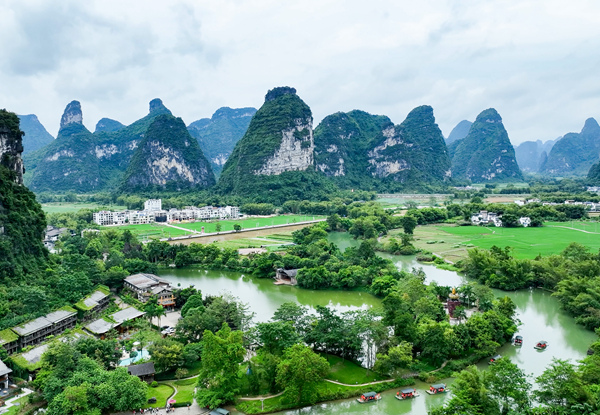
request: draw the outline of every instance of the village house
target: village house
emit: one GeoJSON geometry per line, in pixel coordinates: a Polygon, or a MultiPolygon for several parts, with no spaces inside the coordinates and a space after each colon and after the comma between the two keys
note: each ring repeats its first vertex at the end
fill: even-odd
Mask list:
{"type": "Polygon", "coordinates": [[[282,285],[297,285],[297,277],[298,269],[293,269],[287,270],[282,268],[276,269],[275,284],[282,285]]]}
{"type": "Polygon", "coordinates": [[[139,301],[145,302],[152,296],[157,296],[159,304],[166,308],[175,307],[175,300],[172,289],[169,282],[152,274],[143,274],[141,273],[128,276],[124,281],[124,287],[134,293],[139,301]]]}
{"type": "Polygon", "coordinates": [[[526,227],[532,226],[531,225],[531,219],[528,217],[522,217],[518,219],[521,226],[526,227]]]}
{"type": "Polygon", "coordinates": [[[492,224],[497,227],[502,227],[502,222],[500,218],[496,213],[492,212],[484,211],[480,211],[480,212],[471,216],[471,223],[474,225],[485,225],[492,224]]]}

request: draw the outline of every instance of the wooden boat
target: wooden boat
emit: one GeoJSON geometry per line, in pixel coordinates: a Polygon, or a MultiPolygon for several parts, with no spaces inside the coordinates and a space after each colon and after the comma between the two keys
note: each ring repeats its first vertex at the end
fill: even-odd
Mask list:
{"type": "Polygon", "coordinates": [[[491,358],[490,359],[488,363],[489,364],[493,364],[502,357],[501,355],[497,355],[491,358]]]}
{"type": "Polygon", "coordinates": [[[523,342],[523,337],[521,336],[516,336],[514,340],[514,345],[517,346],[522,346],[523,342]]]}
{"type": "Polygon", "coordinates": [[[428,394],[433,395],[441,393],[446,393],[450,390],[446,387],[446,384],[443,384],[439,383],[441,384],[436,384],[430,385],[430,389],[426,391],[428,394]]]}
{"type": "Polygon", "coordinates": [[[420,396],[420,394],[413,388],[407,388],[400,390],[396,395],[396,399],[400,400],[409,399],[420,396]]]}
{"type": "Polygon", "coordinates": [[[379,393],[374,392],[370,392],[363,394],[360,398],[356,398],[359,403],[363,403],[377,401],[381,399],[381,395],[379,393]]]}
{"type": "Polygon", "coordinates": [[[540,350],[545,350],[548,346],[548,345],[547,341],[541,340],[543,341],[539,341],[534,347],[535,349],[540,350]]]}

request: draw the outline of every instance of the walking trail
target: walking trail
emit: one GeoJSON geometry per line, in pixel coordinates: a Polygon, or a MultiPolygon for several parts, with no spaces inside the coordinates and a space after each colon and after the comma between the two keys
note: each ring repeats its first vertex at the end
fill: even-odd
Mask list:
{"type": "Polygon", "coordinates": [[[593,232],[575,228],[571,227],[555,225],[548,225],[548,227],[564,228],[567,229],[578,231],[585,233],[592,234],[596,234],[596,235],[600,234],[599,232],[593,232]]]}

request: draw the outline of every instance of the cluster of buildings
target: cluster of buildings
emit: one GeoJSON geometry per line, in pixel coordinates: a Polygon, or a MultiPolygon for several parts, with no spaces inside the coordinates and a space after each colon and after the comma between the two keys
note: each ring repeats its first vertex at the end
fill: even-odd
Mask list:
{"type": "Polygon", "coordinates": [[[101,211],[93,214],[93,221],[97,224],[103,226],[111,225],[140,224],[147,224],[157,222],[161,222],[166,223],[178,221],[205,220],[213,220],[236,219],[241,215],[238,207],[232,206],[221,207],[205,206],[200,208],[191,206],[183,209],[176,209],[162,210],[162,199],[149,199],[144,204],[144,210],[139,211],[127,210],[118,212],[108,211],[101,211]]]}
{"type": "Polygon", "coordinates": [[[562,203],[550,202],[543,202],[539,199],[535,199],[517,200],[515,202],[518,206],[522,206],[533,203],[540,203],[544,206],[555,206],[564,204],[567,205],[576,205],[585,206],[587,210],[594,212],[600,211],[600,203],[590,202],[591,201],[583,202],[572,200],[566,200],[562,203]]]}
{"type": "MultiPolygon", "coordinates": [[[[502,227],[503,225],[501,218],[497,213],[485,211],[484,210],[471,216],[471,223],[474,225],[493,225],[496,227],[502,227]]],[[[519,224],[524,227],[529,227],[531,224],[531,219],[528,217],[520,217],[519,220],[519,224]]]]}

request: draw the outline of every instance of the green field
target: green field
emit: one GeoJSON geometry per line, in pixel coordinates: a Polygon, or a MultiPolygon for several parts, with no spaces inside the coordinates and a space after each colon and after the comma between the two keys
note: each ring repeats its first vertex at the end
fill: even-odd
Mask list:
{"type": "Polygon", "coordinates": [[[148,387],[147,392],[147,399],[154,397],[157,399],[157,402],[153,404],[146,404],[143,408],[151,408],[149,407],[158,408],[165,407],[168,398],[174,393],[174,389],[171,385],[164,383],[160,383],[156,388],[148,387]]]}
{"type": "Polygon", "coordinates": [[[105,208],[108,210],[112,210],[116,211],[125,210],[127,206],[122,206],[114,205],[108,206],[92,203],[76,203],[58,202],[53,203],[46,203],[42,204],[42,208],[46,214],[55,213],[67,213],[76,212],[82,209],[94,209],[105,208]]]}
{"type": "Polygon", "coordinates": [[[434,225],[418,227],[415,233],[415,244],[420,248],[439,254],[452,261],[466,257],[466,250],[473,246],[488,249],[495,245],[500,247],[511,246],[516,258],[534,258],[538,255],[547,256],[560,253],[572,242],[576,242],[586,246],[592,251],[598,251],[600,247],[600,224],[596,222],[549,222],[538,228],[505,228],[470,226],[444,226],[434,225]]]}
{"type": "MultiPolygon", "coordinates": [[[[278,216],[263,218],[255,218],[236,220],[228,220],[208,222],[178,223],[172,223],[171,226],[156,223],[152,224],[113,226],[103,227],[103,229],[109,229],[128,230],[142,238],[158,238],[175,237],[195,234],[200,233],[203,226],[205,233],[215,233],[217,224],[221,225],[221,232],[231,231],[234,230],[234,224],[239,224],[244,229],[249,229],[275,225],[290,224],[320,219],[324,218],[324,216],[288,215],[280,215],[278,216]]],[[[258,246],[263,245],[258,242],[258,246]]]]}
{"type": "Polygon", "coordinates": [[[326,378],[347,384],[362,384],[382,380],[386,380],[386,378],[379,376],[372,371],[368,370],[353,362],[333,355],[322,354],[322,357],[326,358],[330,365],[330,371],[326,378]]]}

